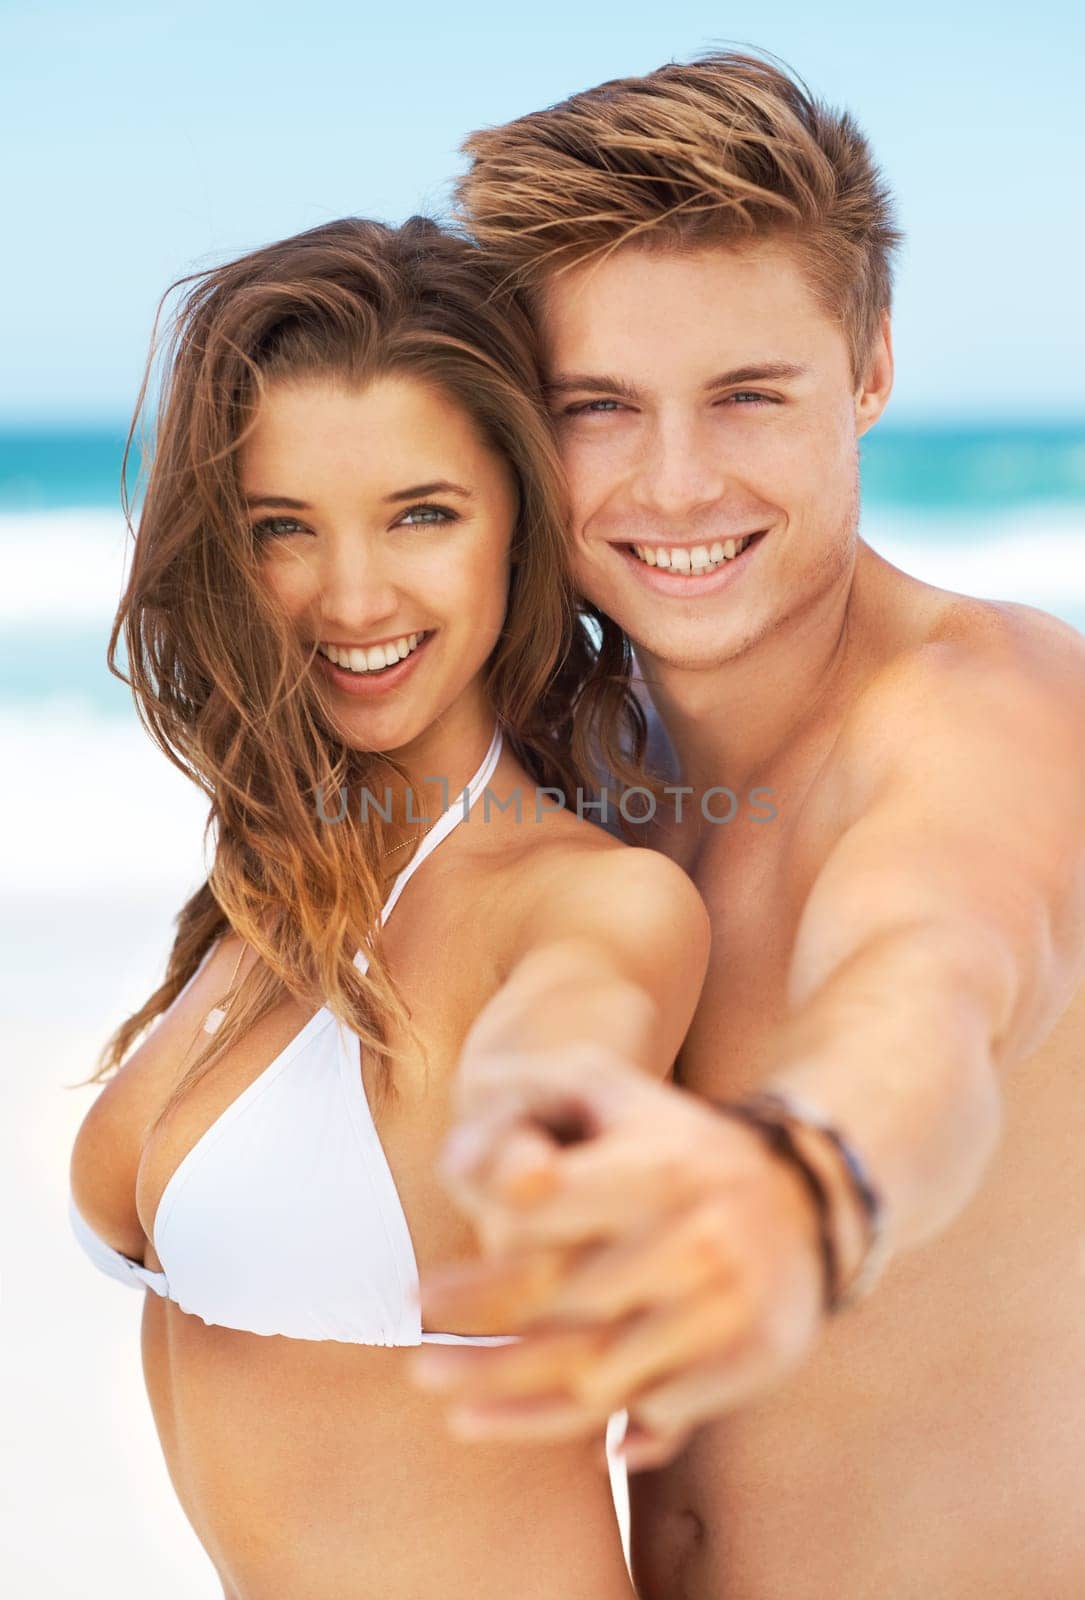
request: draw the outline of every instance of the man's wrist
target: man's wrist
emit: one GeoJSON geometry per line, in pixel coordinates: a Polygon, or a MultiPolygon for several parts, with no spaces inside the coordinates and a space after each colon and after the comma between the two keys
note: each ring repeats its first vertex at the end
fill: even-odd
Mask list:
{"type": "Polygon", "coordinates": [[[753,1092],[734,1101],[712,1100],[717,1109],[757,1128],[774,1152],[786,1159],[802,1179],[817,1211],[820,1247],[826,1283],[826,1309],[833,1313],[865,1296],[884,1268],[887,1252],[885,1203],[855,1145],[820,1110],[784,1089],[772,1087],[753,1092]]]}
{"type": "Polygon", "coordinates": [[[802,1115],[796,1115],[799,1106],[788,1096],[792,1133],[804,1155],[817,1169],[830,1196],[830,1208],[839,1268],[839,1286],[834,1310],[862,1297],[866,1287],[873,1287],[875,1268],[867,1275],[872,1230],[869,1214],[859,1199],[839,1150],[825,1134],[820,1122],[808,1119],[806,1102],[802,1103],[802,1115]]]}
{"type": "Polygon", "coordinates": [[[767,1114],[754,1095],[738,1100],[709,1099],[715,1109],[749,1127],[778,1160],[782,1171],[805,1192],[808,1209],[812,1209],[816,1224],[813,1241],[821,1263],[823,1310],[832,1312],[841,1288],[840,1268],[832,1216],[832,1204],[829,1192],[816,1165],[809,1161],[796,1140],[794,1132],[787,1119],[770,1110],[767,1114]]]}

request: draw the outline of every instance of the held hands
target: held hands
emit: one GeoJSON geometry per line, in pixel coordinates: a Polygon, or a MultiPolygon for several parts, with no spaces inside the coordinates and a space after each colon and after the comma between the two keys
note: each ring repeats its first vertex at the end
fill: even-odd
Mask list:
{"type": "Polygon", "coordinates": [[[463,1060],[457,1083],[458,1122],[442,1151],[441,1170],[450,1193],[476,1226],[484,1257],[423,1275],[422,1317],[431,1327],[471,1325],[523,1336],[517,1344],[482,1347],[427,1345],[411,1355],[411,1376],[452,1403],[449,1424],[464,1437],[568,1439],[596,1434],[615,1410],[630,1411],[623,1457],[631,1469],[671,1461],[699,1425],[770,1387],[804,1358],[822,1318],[823,1286],[816,1218],[803,1182],[747,1127],[718,1113],[681,1088],[657,1082],[606,1051],[587,1047],[574,1058],[541,1053],[463,1060]]]}

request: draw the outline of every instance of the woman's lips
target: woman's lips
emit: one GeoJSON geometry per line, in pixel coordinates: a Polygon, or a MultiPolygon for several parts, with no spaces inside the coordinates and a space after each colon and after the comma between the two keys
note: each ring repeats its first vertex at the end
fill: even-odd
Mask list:
{"type": "Polygon", "coordinates": [[[315,659],[318,667],[334,687],[355,698],[375,698],[401,685],[414,670],[420,657],[424,656],[434,635],[429,631],[413,651],[395,665],[374,671],[356,673],[336,665],[320,652],[315,659]]]}

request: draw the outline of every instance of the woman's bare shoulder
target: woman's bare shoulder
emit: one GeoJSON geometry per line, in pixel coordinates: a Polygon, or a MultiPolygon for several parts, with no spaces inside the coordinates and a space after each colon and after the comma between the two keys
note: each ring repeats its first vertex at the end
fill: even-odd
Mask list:
{"type": "Polygon", "coordinates": [[[644,843],[628,844],[585,818],[565,810],[529,828],[525,825],[515,847],[492,869],[495,894],[503,904],[508,937],[521,945],[526,928],[565,925],[597,926],[599,913],[664,935],[668,927],[679,926],[692,934],[706,917],[701,897],[684,869],[662,851],[644,843]]]}

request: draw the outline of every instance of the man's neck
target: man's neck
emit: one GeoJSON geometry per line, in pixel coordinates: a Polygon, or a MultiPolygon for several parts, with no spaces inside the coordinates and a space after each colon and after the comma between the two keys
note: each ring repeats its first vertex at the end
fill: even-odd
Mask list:
{"type": "Polygon", "coordinates": [[[638,665],[677,758],[683,783],[699,788],[722,784],[739,794],[770,780],[807,731],[823,719],[849,680],[856,655],[854,574],[846,583],[824,596],[800,617],[786,621],[738,656],[711,668],[691,669],[668,664],[637,647],[638,665]]]}

